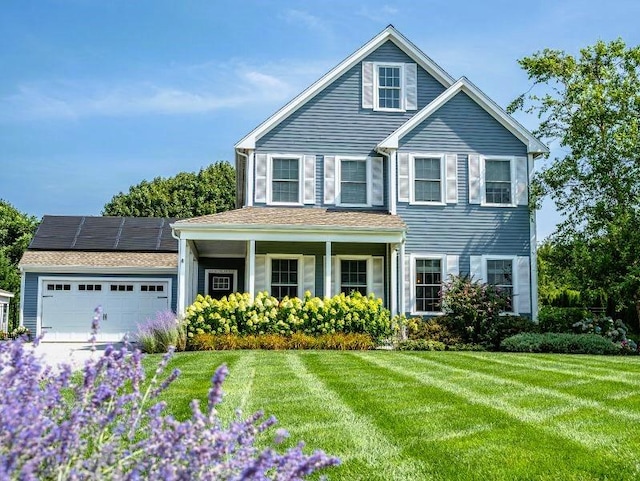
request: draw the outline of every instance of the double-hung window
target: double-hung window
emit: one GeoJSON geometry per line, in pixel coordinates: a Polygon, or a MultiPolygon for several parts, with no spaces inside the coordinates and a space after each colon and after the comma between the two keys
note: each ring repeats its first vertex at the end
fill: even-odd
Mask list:
{"type": "Polygon", "coordinates": [[[440,293],[442,289],[443,275],[443,262],[442,258],[415,258],[415,312],[441,312],[441,300],[440,293]]]}
{"type": "Polygon", "coordinates": [[[273,157],[271,164],[271,201],[275,203],[300,203],[300,157],[273,157]]]}
{"type": "Polygon", "coordinates": [[[360,159],[342,158],[340,161],[340,204],[345,205],[356,206],[360,205],[365,206],[369,204],[368,185],[368,167],[366,158],[360,159]]]}
{"type": "Polygon", "coordinates": [[[513,259],[487,259],[486,262],[487,283],[493,285],[502,293],[508,297],[507,312],[513,312],[514,277],[513,272],[513,259]]]}
{"type": "Polygon", "coordinates": [[[413,171],[414,177],[413,201],[419,203],[443,203],[443,186],[442,157],[414,157],[413,171]]]}
{"type": "Polygon", "coordinates": [[[298,270],[299,266],[298,259],[271,259],[271,294],[275,297],[280,300],[286,297],[292,298],[298,296],[299,291],[298,286],[299,281],[298,270]]]}
{"type": "Polygon", "coordinates": [[[403,65],[399,64],[376,64],[376,108],[379,110],[404,110],[403,99],[403,65]]]}
{"type": "Polygon", "coordinates": [[[495,159],[487,158],[485,161],[485,180],[484,184],[485,188],[485,204],[496,204],[509,205],[513,204],[512,171],[512,163],[510,159],[495,159]]]}
{"type": "Polygon", "coordinates": [[[344,259],[340,261],[340,292],[344,293],[348,295],[355,291],[359,292],[366,297],[367,294],[367,289],[368,285],[367,280],[367,260],[350,260],[344,259]]]}

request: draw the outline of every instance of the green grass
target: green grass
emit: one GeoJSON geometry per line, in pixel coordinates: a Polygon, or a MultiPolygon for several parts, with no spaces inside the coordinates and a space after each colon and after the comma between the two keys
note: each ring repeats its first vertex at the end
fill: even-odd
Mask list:
{"type": "Polygon", "coordinates": [[[311,450],[319,448],[342,459],[343,465],[327,472],[330,479],[361,480],[486,480],[542,479],[547,480],[640,479],[640,358],[457,352],[428,352],[233,351],[177,354],[170,365],[182,369],[182,374],[166,395],[170,412],[180,418],[189,417],[189,401],[195,397],[205,403],[211,375],[218,365],[226,362],[231,372],[225,384],[226,397],[218,412],[228,420],[239,407],[246,415],[260,409],[279,418],[279,425],[291,433],[289,446],[303,439],[311,450]]]}

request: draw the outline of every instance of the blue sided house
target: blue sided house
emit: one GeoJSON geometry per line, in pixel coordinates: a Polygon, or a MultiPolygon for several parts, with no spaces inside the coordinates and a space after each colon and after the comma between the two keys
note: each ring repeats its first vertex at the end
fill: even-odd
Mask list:
{"type": "MultiPolygon", "coordinates": [[[[528,183],[536,158],[549,152],[545,146],[465,77],[454,79],[394,28],[389,26],[235,144],[237,179],[237,210],[170,222],[176,245],[172,265],[146,266],[145,272],[101,268],[101,276],[142,276],[131,292],[144,297],[141,287],[156,279],[167,283],[165,289],[175,292],[168,302],[181,313],[199,293],[220,297],[235,291],[267,291],[277,297],[305,295],[328,296],[356,291],[378,295],[393,313],[430,316],[440,314],[439,291],[449,275],[460,274],[497,285],[512,294],[511,312],[537,318],[535,215],[528,208],[528,183]]],[[[55,266],[47,264],[48,273],[23,259],[26,283],[34,285],[23,306],[24,324],[39,331],[48,323],[40,305],[50,284],[57,288],[55,266]]],[[[40,251],[51,250],[48,241],[36,236],[40,251]]],[[[86,273],[69,269],[67,273],[87,278],[86,273]]],[[[32,244],[25,257],[38,252],[32,244]]],[[[70,329],[57,321],[60,333],[70,329]]]]}

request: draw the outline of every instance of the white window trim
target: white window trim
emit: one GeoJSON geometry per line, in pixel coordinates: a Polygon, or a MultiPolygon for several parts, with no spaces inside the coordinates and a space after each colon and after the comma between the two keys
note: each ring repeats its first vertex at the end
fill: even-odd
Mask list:
{"type": "Polygon", "coordinates": [[[446,206],[446,174],[445,153],[410,153],[409,178],[410,186],[409,190],[410,194],[409,203],[417,205],[423,205],[446,206]],[[415,201],[415,162],[416,158],[440,158],[440,168],[441,198],[440,202],[424,201],[415,201]]]}
{"type": "Polygon", "coordinates": [[[276,259],[293,260],[298,260],[298,270],[297,274],[298,278],[297,294],[297,298],[304,299],[304,271],[303,273],[304,265],[304,255],[300,254],[266,254],[266,282],[269,288],[270,293],[272,289],[272,260],[276,259]]]}
{"type": "Polygon", "coordinates": [[[267,177],[267,193],[266,200],[267,205],[296,206],[300,206],[304,205],[303,201],[304,183],[304,166],[302,161],[303,157],[302,155],[294,154],[268,154],[267,177]],[[298,169],[299,173],[298,182],[298,202],[277,202],[273,201],[273,159],[294,159],[298,161],[298,169]]]}
{"type": "Polygon", "coordinates": [[[337,283],[338,287],[336,294],[340,294],[342,285],[341,278],[341,261],[351,261],[366,260],[367,262],[366,266],[367,272],[366,271],[367,279],[367,295],[373,292],[373,256],[369,255],[339,255],[334,257],[337,259],[336,273],[338,281],[337,283]]]}
{"type": "Polygon", "coordinates": [[[237,292],[238,270],[232,269],[205,269],[205,293],[209,293],[209,274],[225,274],[229,275],[229,274],[233,275],[233,285],[232,283],[233,291],[231,292],[237,292]]]}
{"type": "Polygon", "coordinates": [[[369,157],[357,156],[336,156],[335,174],[336,184],[335,190],[336,192],[336,205],[343,207],[372,207],[372,163],[369,157]],[[342,160],[361,161],[365,162],[366,168],[366,203],[361,204],[342,203],[342,181],[341,166],[342,160]]]}
{"type": "Polygon", "coordinates": [[[405,64],[396,62],[374,62],[373,65],[374,72],[373,73],[373,86],[374,90],[373,99],[374,100],[373,109],[375,111],[402,112],[406,112],[406,104],[405,97],[406,93],[405,78],[405,64]],[[379,87],[380,89],[379,80],[379,67],[383,67],[400,68],[400,108],[395,109],[393,108],[383,108],[379,107],[379,87]]]}
{"type": "Polygon", "coordinates": [[[495,156],[480,156],[480,163],[481,161],[480,171],[481,206],[494,207],[517,207],[516,198],[516,181],[515,156],[495,156]],[[511,203],[490,203],[486,201],[486,160],[510,161],[511,203]]]}
{"type": "Polygon", "coordinates": [[[512,264],[512,297],[511,302],[513,310],[511,311],[506,311],[499,313],[502,315],[519,315],[517,298],[519,294],[517,278],[517,256],[509,255],[482,255],[482,279],[483,283],[488,283],[487,261],[492,260],[511,260],[512,264]]]}
{"type": "Polygon", "coordinates": [[[443,254],[419,253],[412,253],[410,256],[410,267],[411,291],[410,298],[411,314],[420,315],[441,316],[445,314],[444,311],[418,311],[417,306],[416,289],[417,285],[416,281],[417,279],[416,260],[431,260],[436,259],[441,261],[441,277],[443,284],[446,280],[447,265],[447,255],[443,254]]]}

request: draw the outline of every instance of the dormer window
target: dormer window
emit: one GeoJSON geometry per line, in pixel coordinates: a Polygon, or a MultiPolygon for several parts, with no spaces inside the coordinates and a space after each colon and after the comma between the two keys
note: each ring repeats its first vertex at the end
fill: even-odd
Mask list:
{"type": "Polygon", "coordinates": [[[403,96],[402,90],[403,68],[399,65],[377,65],[377,97],[376,101],[377,109],[382,110],[403,110],[402,102],[403,96]]]}

